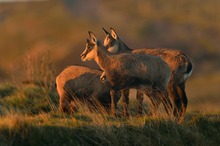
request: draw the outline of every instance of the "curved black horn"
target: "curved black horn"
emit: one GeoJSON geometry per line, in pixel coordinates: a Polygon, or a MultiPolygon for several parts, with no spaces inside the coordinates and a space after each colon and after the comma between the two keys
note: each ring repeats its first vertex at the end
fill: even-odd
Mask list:
{"type": "Polygon", "coordinates": [[[102,28],[106,35],[110,34],[103,26],[102,28]]]}

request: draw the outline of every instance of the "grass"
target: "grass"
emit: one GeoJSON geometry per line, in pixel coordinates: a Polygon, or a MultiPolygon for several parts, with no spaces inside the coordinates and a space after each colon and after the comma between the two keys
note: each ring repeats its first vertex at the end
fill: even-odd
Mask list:
{"type": "Polygon", "coordinates": [[[0,90],[1,96],[0,94],[1,98],[2,98],[6,96],[8,96],[12,94],[13,94],[16,89],[17,88],[9,84],[4,84],[6,85],[2,85],[0,86],[0,90]]]}
{"type": "MultiPolygon", "coordinates": [[[[33,85],[26,85],[20,88],[7,85],[1,85],[1,88],[9,90],[13,87],[14,91],[0,99],[0,145],[83,145],[156,145],[218,145],[220,141],[219,139],[220,133],[220,114],[207,114],[202,112],[192,113],[194,112],[187,113],[184,122],[181,124],[177,124],[174,120],[170,119],[165,115],[153,117],[149,117],[145,115],[142,117],[137,117],[135,112],[134,112],[137,106],[133,99],[131,100],[130,109],[132,114],[130,118],[114,117],[104,113],[100,113],[98,110],[94,111],[90,111],[87,106],[84,105],[79,107],[78,112],[71,114],[60,113],[57,109],[59,97],[57,95],[55,91],[48,92],[44,92],[44,87],[33,85]]],[[[123,105],[119,102],[119,111],[123,105]]],[[[0,95],[5,92],[1,89],[0,95]]]]}
{"type": "MultiPolygon", "coordinates": [[[[187,84],[187,91],[189,99],[189,104],[185,118],[182,124],[178,124],[174,119],[168,117],[161,107],[159,110],[159,114],[151,117],[146,114],[142,117],[137,117],[137,103],[135,97],[135,90],[131,91],[130,97],[129,111],[132,116],[128,118],[120,117],[114,117],[104,112],[102,108],[98,106],[91,111],[91,106],[76,101],[75,104],[79,106],[77,112],[70,114],[61,113],[58,111],[59,97],[53,86],[54,72],[53,64],[50,58],[50,53],[44,51],[33,56],[29,55],[24,61],[24,65],[26,68],[25,76],[26,76],[24,84],[18,83],[14,84],[9,82],[0,84],[0,145],[16,145],[20,146],[31,145],[90,145],[138,145],[149,146],[166,145],[174,146],[179,145],[199,145],[203,146],[210,145],[217,146],[220,142],[219,138],[220,134],[220,112],[218,106],[213,106],[219,99],[215,98],[218,94],[218,89],[219,73],[213,74],[208,74],[209,82],[206,82],[203,76],[197,76],[192,78],[187,84]],[[198,89],[203,89],[200,93],[196,93],[198,89]],[[202,96],[211,95],[212,97],[206,98],[202,96]],[[209,88],[203,84],[205,82],[209,85],[209,88]],[[201,105],[204,107],[204,103],[208,105],[203,109],[201,105]],[[197,88],[197,90],[192,90],[197,88]]],[[[151,107],[147,98],[145,98],[144,105],[146,113],[151,107]]],[[[118,109],[119,113],[123,111],[121,100],[118,109]]],[[[25,79],[18,76],[17,82],[25,79]]]]}
{"type": "MultiPolygon", "coordinates": [[[[3,115],[8,112],[19,112],[25,114],[33,114],[43,112],[48,112],[52,110],[53,109],[54,111],[54,104],[53,106],[52,102],[55,103],[59,102],[57,100],[57,95],[56,95],[52,93],[46,93],[45,90],[37,86],[31,85],[24,87],[21,89],[16,89],[13,94],[7,96],[0,99],[0,103],[1,109],[0,114],[4,114],[3,115]],[[53,97],[56,97],[55,99],[51,98],[53,97]]],[[[1,92],[0,94],[3,94],[4,96],[5,92],[1,92]]]]}
{"type": "Polygon", "coordinates": [[[140,0],[137,2],[133,0],[123,1],[114,1],[86,2],[72,2],[69,0],[60,1],[56,0],[52,1],[43,1],[35,3],[0,3],[0,34],[2,34],[0,37],[0,79],[11,78],[10,74],[22,75],[24,70],[21,66],[22,59],[29,53],[36,54],[38,51],[50,48],[51,50],[53,62],[57,64],[58,72],[68,65],[73,64],[83,64],[79,56],[83,51],[88,30],[94,31],[98,38],[102,41],[104,37],[101,27],[107,28],[112,27],[117,31],[119,36],[132,48],[139,48],[143,47],[152,48],[162,47],[173,48],[177,48],[183,50],[192,60],[195,64],[195,68],[194,72],[201,73],[201,71],[212,71],[219,70],[219,49],[220,27],[219,10],[218,6],[220,2],[215,0],[207,1],[190,0],[180,1],[169,0],[169,1],[140,0]]]}

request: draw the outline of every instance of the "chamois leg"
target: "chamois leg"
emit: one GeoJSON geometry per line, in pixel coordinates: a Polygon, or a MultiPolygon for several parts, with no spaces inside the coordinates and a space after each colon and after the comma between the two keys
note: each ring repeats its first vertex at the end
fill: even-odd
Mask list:
{"type": "Polygon", "coordinates": [[[157,93],[152,89],[153,90],[146,93],[146,94],[149,98],[153,107],[153,111],[152,109],[149,113],[150,116],[155,115],[156,115],[157,109],[158,109],[161,102],[161,99],[156,96],[157,93]]]}
{"type": "Polygon", "coordinates": [[[149,98],[154,108],[153,113],[151,111],[150,115],[154,114],[154,113],[158,108],[161,101],[159,100],[161,99],[154,98],[154,91],[151,90],[153,90],[150,86],[150,89],[147,85],[147,87],[139,87],[138,91],[137,89],[137,93],[136,97],[138,102],[138,114],[141,115],[143,114],[143,109],[142,107],[144,95],[143,93],[145,93],[149,98]]]}
{"type": "Polygon", "coordinates": [[[180,83],[182,84],[178,85],[177,90],[179,95],[181,99],[182,105],[181,109],[181,113],[179,121],[181,123],[183,119],[186,112],[186,108],[187,108],[188,101],[185,91],[185,83],[180,83]]]}
{"type": "Polygon", "coordinates": [[[121,91],[116,91],[118,92],[115,92],[114,100],[115,100],[116,107],[115,107],[117,110],[117,107],[118,109],[117,104],[120,99],[122,94],[121,91]]]}
{"type": "Polygon", "coordinates": [[[129,98],[129,89],[123,89],[125,90],[121,90],[123,104],[124,110],[124,116],[127,117],[129,116],[128,110],[129,98]]]}
{"type": "Polygon", "coordinates": [[[103,84],[106,80],[106,76],[105,72],[103,72],[100,77],[100,80],[103,84]]]}
{"type": "Polygon", "coordinates": [[[116,104],[115,99],[116,91],[111,89],[110,91],[111,101],[111,109],[112,115],[116,116],[116,110],[117,102],[116,104]]]}
{"type": "Polygon", "coordinates": [[[141,115],[143,114],[143,110],[142,106],[144,97],[144,95],[141,91],[137,90],[136,94],[136,98],[138,102],[138,114],[141,115]]]}
{"type": "Polygon", "coordinates": [[[144,95],[141,91],[137,90],[136,95],[136,99],[143,98],[144,98],[144,95]]]}
{"type": "Polygon", "coordinates": [[[138,114],[140,117],[143,113],[143,107],[142,107],[144,96],[142,92],[141,94],[141,92],[137,90],[137,95],[136,96],[138,103],[138,114]]]}
{"type": "Polygon", "coordinates": [[[168,93],[166,89],[162,87],[159,91],[158,89],[157,92],[158,96],[162,97],[160,98],[164,106],[166,113],[170,116],[171,116],[172,110],[172,104],[168,96],[168,93]]]}
{"type": "Polygon", "coordinates": [[[62,112],[70,112],[70,105],[69,107],[70,103],[70,98],[64,93],[65,94],[61,94],[60,97],[59,106],[59,110],[62,112]]]}
{"type": "Polygon", "coordinates": [[[168,86],[168,93],[171,101],[173,105],[173,115],[176,117],[178,117],[179,113],[180,115],[181,104],[181,100],[177,91],[177,87],[178,86],[174,85],[171,81],[168,86]]]}

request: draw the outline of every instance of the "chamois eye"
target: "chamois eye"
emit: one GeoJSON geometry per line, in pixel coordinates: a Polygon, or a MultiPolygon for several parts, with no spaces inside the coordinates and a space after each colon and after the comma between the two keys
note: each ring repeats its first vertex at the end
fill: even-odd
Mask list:
{"type": "Polygon", "coordinates": [[[110,41],[107,46],[110,47],[112,47],[114,42],[112,41],[110,41]]]}

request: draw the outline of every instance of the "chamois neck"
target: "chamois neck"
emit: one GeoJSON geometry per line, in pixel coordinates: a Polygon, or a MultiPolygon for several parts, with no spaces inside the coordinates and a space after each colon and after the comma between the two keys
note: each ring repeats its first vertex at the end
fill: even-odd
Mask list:
{"type": "Polygon", "coordinates": [[[123,52],[132,51],[132,49],[125,44],[122,40],[119,40],[120,43],[119,46],[121,48],[119,52],[123,52]]]}
{"type": "Polygon", "coordinates": [[[104,70],[108,65],[110,61],[110,57],[111,55],[104,46],[100,44],[101,45],[97,46],[96,51],[97,54],[95,58],[96,63],[99,65],[102,70],[104,70]]]}

